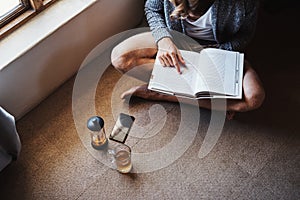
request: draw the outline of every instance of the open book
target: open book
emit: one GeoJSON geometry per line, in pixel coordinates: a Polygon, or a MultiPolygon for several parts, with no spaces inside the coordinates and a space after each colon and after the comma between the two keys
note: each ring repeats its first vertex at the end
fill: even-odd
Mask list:
{"type": "Polygon", "coordinates": [[[158,59],[156,59],[150,80],[148,85],[148,89],[166,94],[174,95],[182,97],[197,99],[210,98],[217,98],[242,99],[242,86],[243,72],[244,54],[242,53],[212,48],[202,49],[200,53],[196,52],[181,50],[180,51],[185,61],[185,65],[180,65],[181,75],[176,71],[175,67],[163,67],[160,63],[158,59]]]}

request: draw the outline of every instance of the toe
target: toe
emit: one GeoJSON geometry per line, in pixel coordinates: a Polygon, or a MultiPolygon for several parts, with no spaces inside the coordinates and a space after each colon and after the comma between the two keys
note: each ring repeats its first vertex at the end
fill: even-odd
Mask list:
{"type": "Polygon", "coordinates": [[[144,85],[140,86],[136,86],[131,88],[123,93],[122,92],[121,98],[123,99],[127,99],[131,97],[132,96],[136,96],[144,98],[146,98],[145,95],[147,92],[147,85],[144,85]]]}
{"type": "Polygon", "coordinates": [[[134,91],[133,92],[133,88],[130,89],[126,91],[121,94],[121,99],[127,99],[132,95],[134,91]]]}
{"type": "Polygon", "coordinates": [[[235,112],[233,111],[227,111],[226,114],[226,119],[229,120],[233,120],[234,116],[235,116],[235,112]]]}

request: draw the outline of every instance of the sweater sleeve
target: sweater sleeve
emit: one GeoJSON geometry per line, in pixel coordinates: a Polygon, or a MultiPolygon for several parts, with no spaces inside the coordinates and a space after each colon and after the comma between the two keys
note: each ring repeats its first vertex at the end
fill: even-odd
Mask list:
{"type": "Polygon", "coordinates": [[[259,2],[256,0],[251,1],[247,0],[243,2],[245,2],[245,15],[243,21],[243,23],[240,28],[238,32],[234,35],[230,41],[223,43],[219,44],[219,48],[223,49],[236,51],[240,51],[244,50],[254,35],[255,31],[257,18],[258,12],[259,2]]]}
{"type": "Polygon", "coordinates": [[[151,31],[156,43],[160,40],[165,37],[169,37],[172,38],[172,37],[168,30],[165,19],[164,0],[147,0],[145,4],[145,14],[151,31]]]}

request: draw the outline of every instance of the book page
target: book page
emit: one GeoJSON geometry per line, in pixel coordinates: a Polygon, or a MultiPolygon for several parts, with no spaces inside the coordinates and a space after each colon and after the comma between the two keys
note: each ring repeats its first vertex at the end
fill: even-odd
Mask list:
{"type": "Polygon", "coordinates": [[[201,51],[199,56],[197,60],[197,70],[202,80],[197,83],[200,83],[196,86],[199,91],[200,92],[205,90],[214,93],[230,95],[236,95],[236,70],[238,62],[237,63],[237,58],[239,54],[238,52],[234,52],[218,49],[208,48],[201,51]]]}
{"type": "MultiPolygon", "coordinates": [[[[152,73],[151,78],[149,82],[148,88],[152,90],[159,91],[175,95],[177,94],[180,95],[195,96],[195,94],[194,90],[196,86],[198,78],[197,76],[198,76],[194,68],[188,62],[186,65],[182,65],[181,64],[180,69],[182,73],[180,74],[177,72],[175,67],[163,67],[160,63],[158,59],[156,59],[152,73]]],[[[189,54],[193,55],[194,53],[194,59],[198,57],[199,55],[198,53],[194,52],[189,52],[189,54]]]]}
{"type": "Polygon", "coordinates": [[[160,63],[158,59],[156,59],[149,84],[148,89],[169,94],[180,96],[184,96],[192,98],[235,98],[241,98],[241,94],[243,65],[243,55],[238,52],[235,52],[218,49],[206,48],[199,53],[190,51],[180,50],[185,61],[185,65],[181,65],[182,74],[179,74],[174,67],[163,67],[160,63]]]}
{"type": "MultiPolygon", "coordinates": [[[[201,78],[201,74],[198,70],[198,66],[200,53],[182,50],[180,50],[181,53],[183,58],[184,58],[186,65],[191,72],[193,78],[187,79],[187,81],[191,82],[193,89],[194,94],[198,93],[199,91],[198,87],[199,88],[200,86],[201,90],[206,91],[209,89],[203,80],[205,79],[202,76],[201,78]]],[[[187,78],[189,78],[188,76],[187,78]]]]}

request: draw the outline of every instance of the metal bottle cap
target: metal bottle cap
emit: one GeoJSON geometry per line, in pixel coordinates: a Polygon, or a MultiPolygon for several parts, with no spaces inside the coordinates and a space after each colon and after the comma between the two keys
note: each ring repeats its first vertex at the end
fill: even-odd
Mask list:
{"type": "Polygon", "coordinates": [[[97,116],[94,116],[90,118],[87,123],[87,128],[92,131],[100,131],[104,126],[104,121],[101,117],[97,116]]]}

